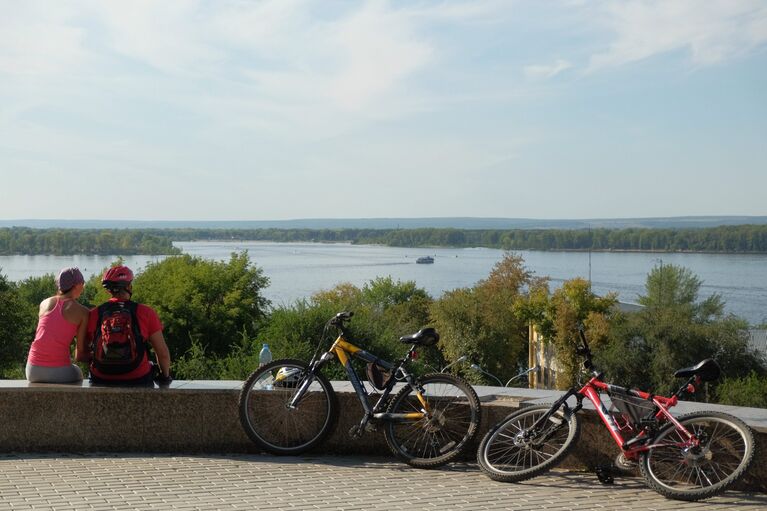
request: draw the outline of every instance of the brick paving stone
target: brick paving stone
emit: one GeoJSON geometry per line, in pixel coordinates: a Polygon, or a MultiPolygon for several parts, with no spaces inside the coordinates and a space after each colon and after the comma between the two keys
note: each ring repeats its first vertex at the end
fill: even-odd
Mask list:
{"type": "Polygon", "coordinates": [[[0,455],[0,510],[85,510],[158,510],[177,509],[182,511],[231,509],[306,510],[389,510],[394,508],[415,511],[422,509],[453,510],[559,510],[582,509],[672,511],[767,510],[767,495],[733,492],[699,503],[672,502],[645,488],[641,480],[634,478],[617,479],[614,486],[600,486],[593,474],[555,472],[518,484],[498,483],[484,477],[473,464],[458,464],[439,470],[417,470],[389,459],[377,458],[312,456],[291,458],[251,455],[190,456],[178,455],[76,455],[0,455]]]}

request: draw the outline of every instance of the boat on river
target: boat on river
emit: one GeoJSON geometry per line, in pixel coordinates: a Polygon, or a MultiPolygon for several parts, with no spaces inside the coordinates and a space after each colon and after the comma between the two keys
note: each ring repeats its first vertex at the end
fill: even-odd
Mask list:
{"type": "Polygon", "coordinates": [[[434,262],[434,258],[430,256],[424,256],[416,259],[416,263],[419,264],[433,264],[434,262]]]}

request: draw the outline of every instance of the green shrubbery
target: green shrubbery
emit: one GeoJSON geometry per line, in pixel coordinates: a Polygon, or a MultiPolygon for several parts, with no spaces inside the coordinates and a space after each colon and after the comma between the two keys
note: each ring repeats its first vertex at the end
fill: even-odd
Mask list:
{"type": "Polygon", "coordinates": [[[760,376],[756,371],[752,371],[748,376],[741,378],[725,378],[723,382],[719,384],[716,390],[717,402],[728,405],[767,408],[767,377],[763,374],[760,376]]]}
{"type": "MultiPolygon", "coordinates": [[[[536,278],[525,268],[521,256],[509,255],[496,265],[487,278],[471,288],[463,288],[448,292],[439,300],[434,301],[430,310],[434,325],[441,334],[440,345],[449,363],[467,355],[469,363],[475,363],[496,376],[504,382],[527,367],[528,329],[529,319],[525,313],[525,304],[529,302],[529,290],[545,286],[545,281],[536,278]]],[[[481,373],[469,370],[468,363],[455,369],[463,371],[463,375],[472,382],[494,384],[498,383],[481,373]]]]}
{"type": "MultiPolygon", "coordinates": [[[[390,360],[403,356],[408,347],[398,342],[400,336],[417,331],[428,323],[428,307],[431,300],[424,291],[411,282],[396,282],[389,278],[379,278],[359,288],[349,284],[342,284],[333,289],[316,294],[311,299],[299,301],[290,306],[274,308],[256,337],[249,341],[245,337],[232,353],[213,359],[198,348],[190,351],[178,362],[177,373],[184,376],[199,373],[203,367],[212,372],[207,377],[243,378],[258,365],[258,355],[263,343],[268,343],[274,358],[294,358],[309,360],[319,343],[327,350],[338,332],[332,328],[322,337],[326,322],[339,311],[353,311],[354,315],[349,327],[349,341],[382,358],[390,360]]],[[[437,367],[442,361],[439,351],[425,349],[416,365],[422,371],[427,366],[437,367]]],[[[344,369],[337,364],[327,366],[328,376],[332,378],[345,378],[344,369]]]]}
{"type": "MultiPolygon", "coordinates": [[[[672,265],[657,267],[648,275],[646,293],[639,301],[646,307],[638,313],[619,314],[611,320],[609,336],[596,357],[599,367],[607,373],[608,377],[625,386],[634,386],[661,394],[676,391],[680,383],[672,377],[677,369],[694,365],[704,358],[713,358],[721,365],[724,374],[733,377],[747,376],[752,370],[762,371],[763,363],[748,349],[747,322],[724,313],[724,305],[718,294],[699,300],[700,280],[687,269],[672,265]]],[[[715,387],[718,383],[712,382],[710,386],[715,387]]],[[[703,400],[707,396],[697,396],[703,400]]]]}

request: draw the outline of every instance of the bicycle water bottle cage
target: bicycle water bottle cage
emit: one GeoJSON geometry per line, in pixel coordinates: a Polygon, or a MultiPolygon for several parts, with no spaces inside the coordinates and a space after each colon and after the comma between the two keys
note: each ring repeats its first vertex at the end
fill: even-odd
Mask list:
{"type": "Polygon", "coordinates": [[[695,376],[699,376],[704,381],[712,381],[719,378],[721,371],[719,366],[715,360],[711,359],[705,359],[694,366],[677,370],[673,375],[678,378],[683,378],[695,376]]]}
{"type": "Polygon", "coordinates": [[[401,337],[400,338],[400,342],[407,344],[412,344],[422,346],[433,346],[439,341],[440,337],[438,333],[434,328],[429,327],[419,330],[417,333],[401,337]]]}

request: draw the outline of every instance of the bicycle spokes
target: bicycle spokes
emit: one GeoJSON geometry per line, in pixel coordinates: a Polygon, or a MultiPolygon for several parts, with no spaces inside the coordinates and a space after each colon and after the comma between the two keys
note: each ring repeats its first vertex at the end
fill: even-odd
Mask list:
{"type": "Polygon", "coordinates": [[[643,472],[647,480],[654,488],[668,496],[689,500],[704,498],[722,491],[739,477],[746,469],[753,455],[753,438],[745,425],[735,418],[715,412],[690,414],[680,422],[694,438],[688,441],[686,434],[675,427],[666,428],[656,439],[655,444],[644,457],[643,472]]]}
{"type": "Polygon", "coordinates": [[[403,421],[388,424],[386,431],[387,441],[395,454],[417,466],[435,466],[446,462],[458,455],[466,446],[476,432],[479,419],[479,404],[475,394],[468,385],[450,375],[428,375],[420,381],[420,392],[413,387],[406,387],[395,397],[389,408],[388,412],[416,417],[422,415],[417,420],[403,421]]]}

